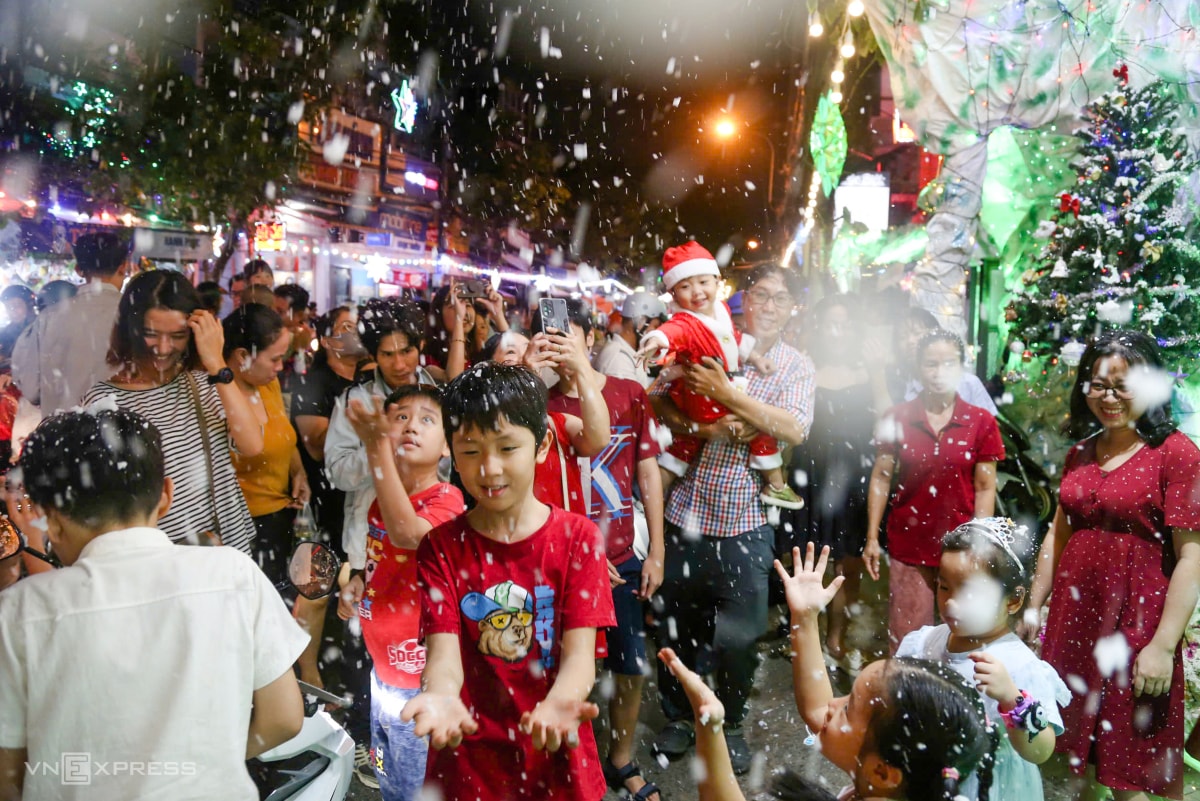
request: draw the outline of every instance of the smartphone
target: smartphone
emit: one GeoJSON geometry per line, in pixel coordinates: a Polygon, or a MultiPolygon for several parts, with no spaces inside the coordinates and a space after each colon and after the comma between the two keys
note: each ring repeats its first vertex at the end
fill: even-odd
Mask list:
{"type": "Polygon", "coordinates": [[[464,279],[458,282],[458,292],[460,297],[469,299],[486,298],[488,297],[489,282],[481,279],[464,279]]]}
{"type": "Polygon", "coordinates": [[[539,302],[539,309],[541,317],[541,324],[543,332],[554,329],[563,334],[570,334],[570,323],[568,309],[566,300],[561,298],[542,298],[539,302]]]}

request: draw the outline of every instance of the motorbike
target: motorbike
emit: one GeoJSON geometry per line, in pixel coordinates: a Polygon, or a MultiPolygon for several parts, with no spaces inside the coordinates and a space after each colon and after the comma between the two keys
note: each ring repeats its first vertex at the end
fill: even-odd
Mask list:
{"type": "MultiPolygon", "coordinates": [[[[294,738],[246,762],[247,770],[258,789],[260,801],[342,801],[348,793],[354,766],[354,741],[324,708],[327,704],[348,709],[352,702],[304,682],[298,682],[304,698],[304,721],[300,732],[294,738]]],[[[311,600],[318,600],[336,592],[340,561],[336,554],[324,545],[314,542],[301,542],[294,549],[289,561],[289,583],[302,596],[311,600]]],[[[0,561],[24,553],[58,567],[53,555],[30,548],[25,538],[6,517],[0,517],[0,561]]]]}
{"type": "Polygon", "coordinates": [[[1027,435],[1000,413],[996,418],[1005,448],[1005,458],[997,464],[996,513],[1027,526],[1031,532],[1044,532],[1054,516],[1057,506],[1055,488],[1050,477],[1036,459],[1030,455],[1031,443],[1027,435]]]}

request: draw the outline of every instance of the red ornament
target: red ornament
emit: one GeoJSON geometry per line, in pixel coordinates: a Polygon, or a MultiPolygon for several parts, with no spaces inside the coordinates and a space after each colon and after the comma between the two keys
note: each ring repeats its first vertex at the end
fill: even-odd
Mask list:
{"type": "Polygon", "coordinates": [[[1032,351],[1026,349],[1022,354],[1022,361],[1026,363],[1031,362],[1033,357],[1032,351]]]}
{"type": "Polygon", "coordinates": [[[1060,213],[1071,213],[1078,216],[1081,208],[1081,203],[1079,198],[1075,197],[1069,193],[1063,193],[1060,198],[1060,213]]]}
{"type": "Polygon", "coordinates": [[[1127,86],[1129,82],[1129,73],[1128,66],[1123,63],[1113,70],[1114,77],[1118,78],[1122,86],[1127,86]]]}

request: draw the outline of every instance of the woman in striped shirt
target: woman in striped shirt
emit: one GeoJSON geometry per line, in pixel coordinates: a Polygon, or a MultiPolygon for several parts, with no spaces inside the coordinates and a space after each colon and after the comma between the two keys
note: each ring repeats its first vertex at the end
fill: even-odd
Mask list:
{"type": "Polygon", "coordinates": [[[250,554],[255,530],[229,456],[229,442],[244,456],[257,456],[264,448],[263,432],[244,393],[233,384],[233,374],[223,358],[223,327],[209,312],[202,310],[195,290],[183,275],[169,270],[153,270],[131,280],[121,300],[107,360],[118,370],[111,379],[97,383],[83,398],[84,406],[109,397],[120,407],[135,411],[151,421],[162,434],[165,468],[175,485],[174,502],[158,526],[177,543],[197,544],[216,540],[250,554]]]}

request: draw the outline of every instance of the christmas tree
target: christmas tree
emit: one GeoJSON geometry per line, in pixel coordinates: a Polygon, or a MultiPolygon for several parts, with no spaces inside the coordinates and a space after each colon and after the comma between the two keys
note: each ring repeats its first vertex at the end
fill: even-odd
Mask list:
{"type": "Polygon", "coordinates": [[[1200,352],[1200,251],[1188,241],[1188,203],[1180,190],[1197,165],[1177,127],[1178,103],[1160,80],[1137,90],[1127,86],[1127,69],[1117,69],[1120,85],[1085,108],[1085,125],[1075,132],[1081,141],[1080,157],[1073,165],[1079,174],[1075,190],[1060,196],[1056,214],[1033,234],[1048,239],[1037,265],[1025,274],[1006,312],[1012,347],[1028,361],[1035,356],[1076,361],[1086,342],[1106,329],[1133,328],[1155,335],[1171,365],[1194,362],[1200,352]]]}

